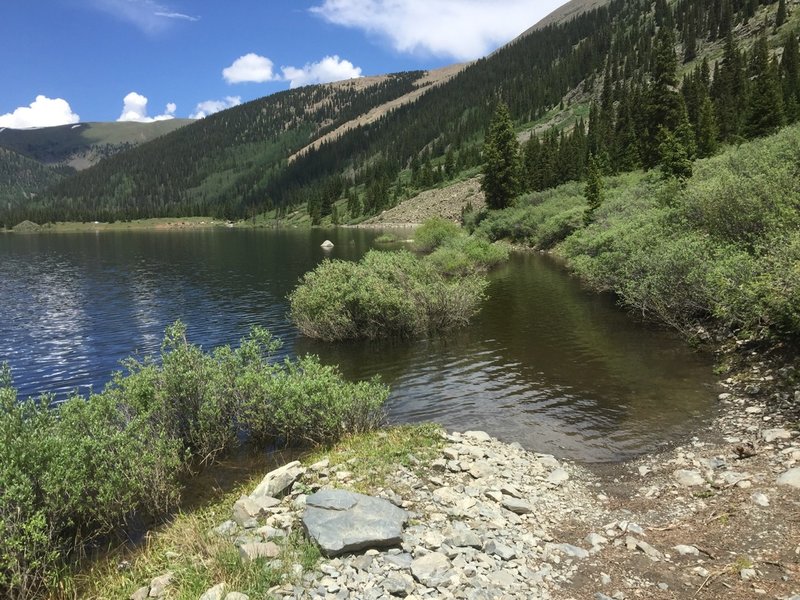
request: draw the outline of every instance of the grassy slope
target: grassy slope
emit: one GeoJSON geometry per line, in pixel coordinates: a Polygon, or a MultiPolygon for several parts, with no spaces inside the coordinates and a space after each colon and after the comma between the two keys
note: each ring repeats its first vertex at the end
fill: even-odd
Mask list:
{"type": "Polygon", "coordinates": [[[709,322],[746,336],[800,339],[800,128],[792,125],[773,136],[728,149],[716,157],[695,162],[694,175],[682,186],[674,180],[664,180],[658,172],[632,173],[606,179],[605,199],[590,225],[583,224],[586,205],[581,184],[573,183],[520,199],[515,208],[492,213],[478,228],[492,239],[505,238],[542,249],[551,249],[567,260],[572,269],[595,289],[615,291],[626,305],[646,316],[666,323],[690,334],[697,333],[697,323],[709,322]]]}

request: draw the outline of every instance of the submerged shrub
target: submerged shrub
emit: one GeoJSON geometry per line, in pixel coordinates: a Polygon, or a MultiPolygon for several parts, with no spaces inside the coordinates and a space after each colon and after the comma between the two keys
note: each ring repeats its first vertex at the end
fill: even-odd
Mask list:
{"type": "Polygon", "coordinates": [[[503,244],[493,244],[485,238],[477,236],[465,236],[452,239],[449,243],[442,245],[426,258],[441,272],[450,275],[465,275],[489,269],[507,260],[510,252],[508,246],[503,244]]]}
{"type": "Polygon", "coordinates": [[[465,235],[465,232],[460,228],[458,224],[441,217],[434,217],[427,220],[414,231],[414,248],[423,252],[431,252],[449,240],[465,235]]]}
{"type": "Polygon", "coordinates": [[[479,308],[487,283],[485,279],[475,276],[464,276],[448,279],[429,261],[421,259],[406,251],[394,252],[369,251],[358,264],[340,261],[325,261],[303,277],[299,285],[290,295],[291,316],[298,328],[307,336],[328,341],[351,339],[375,339],[391,337],[408,338],[447,330],[465,324],[479,308]]]}

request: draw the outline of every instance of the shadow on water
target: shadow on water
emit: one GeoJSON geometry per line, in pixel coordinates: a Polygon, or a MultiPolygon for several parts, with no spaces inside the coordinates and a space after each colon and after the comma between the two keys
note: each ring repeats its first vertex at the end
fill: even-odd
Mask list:
{"type": "Polygon", "coordinates": [[[613,305],[611,298],[587,293],[548,257],[530,254],[518,255],[492,274],[488,298],[473,325],[446,337],[410,342],[322,344],[301,338],[287,318],[287,296],[302,275],[325,257],[358,260],[380,232],[359,229],[254,231],[208,230],[0,236],[0,310],[6,335],[0,337],[0,361],[10,362],[21,397],[51,391],[63,396],[71,390],[101,389],[125,356],[157,353],[166,326],[179,318],[187,324],[190,339],[206,348],[235,343],[255,324],[265,326],[284,341],[283,355],[312,352],[329,364],[338,364],[349,378],[380,376],[393,387],[387,411],[393,423],[434,420],[454,429],[484,429],[506,441],[518,441],[528,448],[589,462],[615,461],[647,452],[685,436],[712,415],[715,396],[710,357],[696,354],[675,336],[639,323],[613,305]],[[328,253],[319,247],[323,240],[331,239],[336,247],[328,253]]]}

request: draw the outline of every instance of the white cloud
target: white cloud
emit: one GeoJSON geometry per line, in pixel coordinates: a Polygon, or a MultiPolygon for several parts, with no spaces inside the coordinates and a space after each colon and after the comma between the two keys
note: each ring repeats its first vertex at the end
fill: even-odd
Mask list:
{"type": "Polygon", "coordinates": [[[298,68],[290,66],[282,67],[283,78],[290,82],[290,89],[310,84],[325,83],[361,77],[362,69],[353,65],[350,61],[341,59],[336,55],[324,57],[320,62],[308,63],[302,68],[298,68]]]}
{"type": "Polygon", "coordinates": [[[195,22],[199,21],[199,17],[197,17],[177,12],[168,12],[158,11],[153,13],[154,16],[159,17],[170,19],[187,20],[185,21],[195,22]]]}
{"type": "Polygon", "coordinates": [[[176,20],[180,20],[193,22],[198,21],[198,17],[176,11],[154,0],[90,0],[89,4],[95,8],[122,20],[133,24],[147,33],[157,33],[166,29],[176,20]]]}
{"type": "Polygon", "coordinates": [[[0,115],[0,127],[4,127],[17,129],[54,126],[77,123],[80,119],[79,115],[75,114],[66,100],[59,98],[52,99],[39,94],[34,101],[27,107],[19,107],[11,113],[0,115]]]}
{"type": "Polygon", "coordinates": [[[201,119],[215,113],[241,104],[241,97],[237,96],[229,96],[221,100],[209,100],[198,103],[194,113],[189,117],[192,119],[201,119]]]}
{"type": "Polygon", "coordinates": [[[322,0],[321,4],[309,10],[333,24],[358,29],[386,40],[397,52],[426,54],[463,60],[472,60],[485,55],[523,32],[566,1],[564,0],[543,0],[534,2],[530,0],[322,0]]]}
{"type": "Polygon", "coordinates": [[[152,117],[148,116],[147,111],[148,98],[136,92],[130,92],[123,100],[123,109],[121,114],[117,121],[122,122],[132,122],[149,123],[157,121],[169,120],[175,118],[174,114],[177,108],[176,104],[171,102],[167,104],[165,111],[163,114],[152,117]]]}
{"type": "Polygon", "coordinates": [[[249,53],[235,60],[232,65],[223,70],[223,77],[230,84],[250,82],[261,83],[280,79],[273,71],[274,63],[268,58],[253,53],[249,53]]]}

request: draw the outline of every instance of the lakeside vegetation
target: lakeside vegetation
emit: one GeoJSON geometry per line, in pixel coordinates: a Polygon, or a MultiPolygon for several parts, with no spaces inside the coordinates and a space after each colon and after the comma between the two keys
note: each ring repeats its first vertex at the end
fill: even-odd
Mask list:
{"type": "MultiPolygon", "coordinates": [[[[315,566],[320,556],[318,548],[303,536],[295,534],[279,540],[280,553],[276,561],[260,559],[250,562],[242,561],[236,548],[227,539],[214,534],[213,529],[228,517],[235,501],[252,490],[260,481],[264,474],[260,472],[251,474],[231,490],[220,491],[201,506],[186,512],[179,512],[171,521],[153,532],[147,544],[136,548],[120,548],[87,565],[85,569],[65,579],[63,590],[55,596],[64,599],[77,596],[84,598],[125,598],[152,578],[169,571],[174,573],[172,592],[176,598],[195,600],[213,585],[223,581],[231,588],[255,598],[266,598],[269,587],[295,580],[300,576],[293,568],[298,563],[306,573],[315,566]],[[125,561],[129,568],[119,570],[120,561],[125,561]]],[[[441,430],[434,424],[388,427],[380,431],[347,436],[335,444],[320,446],[300,459],[306,466],[326,458],[331,470],[344,469],[353,474],[350,482],[352,488],[362,493],[373,494],[386,484],[387,476],[401,467],[414,470],[435,456],[442,443],[441,430]]]]}
{"type": "Polygon", "coordinates": [[[667,176],[662,171],[636,172],[604,178],[602,203],[594,209],[591,221],[586,223],[587,200],[584,185],[572,182],[550,190],[524,195],[510,209],[467,217],[476,231],[492,240],[504,239],[554,253],[566,260],[571,269],[594,289],[614,291],[628,308],[692,335],[700,323],[711,323],[744,336],[800,340],[800,132],[799,126],[791,126],[772,136],[727,149],[718,156],[694,162],[692,175],[685,179],[667,176]]]}
{"type": "Polygon", "coordinates": [[[280,344],[267,331],[255,327],[236,350],[226,346],[207,353],[186,341],[184,325],[177,323],[167,330],[159,359],[129,360],[102,393],[75,397],[55,406],[49,396],[30,401],[17,398],[7,366],[0,370],[0,526],[0,596],[18,600],[54,593],[93,542],[125,530],[127,524],[143,518],[161,518],[179,505],[184,482],[198,470],[240,445],[244,439],[266,445],[305,447],[332,443],[347,435],[369,431],[383,423],[383,407],[389,389],[376,380],[354,383],[345,381],[336,368],[322,365],[315,356],[279,361],[273,357],[280,344]]]}
{"type": "Polygon", "coordinates": [[[508,258],[508,248],[501,244],[492,244],[486,239],[468,236],[458,225],[441,218],[435,218],[426,222],[415,231],[414,245],[417,250],[431,253],[421,257],[407,251],[384,252],[375,250],[369,252],[358,262],[326,260],[304,276],[289,298],[292,320],[305,336],[326,341],[339,341],[353,339],[414,338],[448,331],[466,325],[477,312],[484,297],[488,281],[480,273],[508,258]]]}

